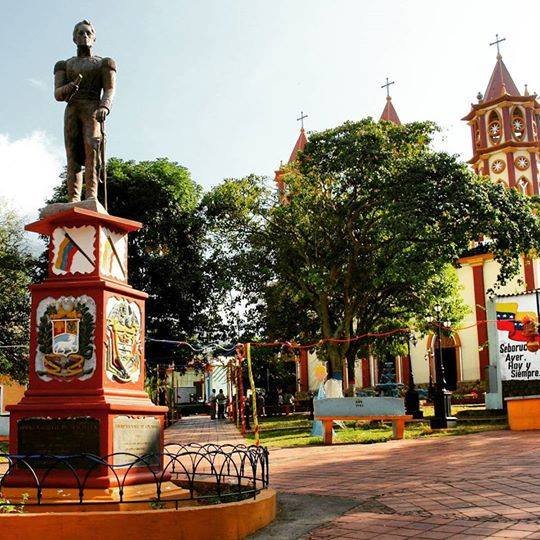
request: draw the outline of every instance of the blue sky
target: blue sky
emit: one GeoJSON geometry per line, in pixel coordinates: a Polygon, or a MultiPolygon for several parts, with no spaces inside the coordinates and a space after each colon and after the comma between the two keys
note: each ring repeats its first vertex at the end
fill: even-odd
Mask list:
{"type": "Polygon", "coordinates": [[[402,121],[430,119],[440,123],[445,131],[437,146],[468,158],[470,150],[469,130],[461,120],[479,90],[484,91],[495,62],[495,49],[488,46],[497,32],[508,39],[502,46],[503,57],[518,87],[540,90],[540,76],[536,54],[537,24],[540,14],[540,2],[524,0],[508,14],[510,3],[496,0],[437,2],[430,1],[310,0],[91,1],[1,1],[0,60],[5,78],[0,88],[0,194],[24,213],[32,213],[49,191],[63,162],[62,121],[64,105],[52,99],[52,69],[55,62],[75,54],[71,34],[74,23],[83,18],[91,20],[97,30],[96,55],[114,57],[118,64],[118,88],[115,103],[108,121],[108,155],[138,160],[168,157],[190,168],[194,179],[207,189],[224,178],[256,173],[270,176],[281,161],[287,159],[298,134],[300,109],[307,113],[306,130],[319,130],[370,115],[378,118],[384,105],[385,92],[380,87],[387,75],[397,83],[392,87],[393,101],[402,121]]]}

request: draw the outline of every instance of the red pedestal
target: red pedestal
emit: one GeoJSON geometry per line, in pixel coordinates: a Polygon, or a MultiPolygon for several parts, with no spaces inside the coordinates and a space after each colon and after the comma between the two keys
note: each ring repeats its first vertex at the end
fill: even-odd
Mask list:
{"type": "MultiPolygon", "coordinates": [[[[49,268],[47,280],[32,286],[29,387],[19,404],[10,407],[10,454],[46,454],[65,455],[89,453],[105,456],[119,452],[135,455],[162,452],[164,422],[167,408],[154,405],[144,390],[144,311],[146,294],[129,286],[127,282],[127,235],[141,227],[141,223],[74,207],[68,211],[52,215],[29,225],[25,229],[49,236],[49,268]]],[[[88,487],[110,487],[118,484],[115,474],[107,467],[99,466],[89,473],[88,487]]],[[[151,471],[145,466],[131,468],[126,484],[137,484],[154,480],[151,471]]],[[[47,485],[60,487],[73,484],[73,474],[67,470],[54,470],[50,474],[47,485]]],[[[34,485],[33,478],[19,466],[9,480],[9,485],[34,485]]],[[[134,457],[126,455],[109,459],[111,464],[132,462],[134,457]]],[[[159,471],[161,464],[156,462],[154,469],[159,471]]]]}

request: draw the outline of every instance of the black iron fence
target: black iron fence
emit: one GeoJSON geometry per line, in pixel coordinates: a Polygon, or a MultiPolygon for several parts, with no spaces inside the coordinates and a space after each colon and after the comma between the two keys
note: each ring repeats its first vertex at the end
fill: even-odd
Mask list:
{"type": "MultiPolygon", "coordinates": [[[[134,503],[148,504],[152,507],[159,508],[174,506],[178,507],[191,500],[193,504],[211,504],[237,501],[248,498],[254,498],[269,485],[268,450],[261,446],[200,444],[192,443],[184,445],[170,444],[165,446],[163,453],[138,456],[127,453],[117,453],[102,457],[91,454],[82,454],[61,456],[53,455],[26,455],[0,454],[0,494],[3,488],[10,485],[9,477],[23,478],[25,487],[20,490],[26,492],[24,506],[36,506],[58,505],[58,496],[53,503],[45,491],[52,488],[68,497],[60,503],[73,505],[92,504],[96,505],[134,503]],[[109,488],[115,494],[109,501],[98,501],[90,497],[90,486],[98,473],[109,477],[109,488]],[[133,483],[133,476],[141,474],[149,478],[143,497],[126,496],[126,488],[133,483]],[[181,488],[176,496],[163,488],[171,482],[181,488]],[[61,490],[58,485],[58,474],[62,475],[61,490]]],[[[3,506],[12,506],[18,502],[0,497],[0,513],[3,506]]]]}

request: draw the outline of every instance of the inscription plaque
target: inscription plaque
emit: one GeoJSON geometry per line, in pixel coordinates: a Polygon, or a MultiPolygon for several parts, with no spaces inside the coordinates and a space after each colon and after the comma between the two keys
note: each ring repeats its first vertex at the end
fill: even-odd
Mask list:
{"type": "MultiPolygon", "coordinates": [[[[42,454],[60,456],[88,453],[100,455],[100,443],[99,431],[100,423],[98,419],[89,417],[55,418],[32,417],[19,420],[17,424],[18,436],[18,453],[22,455],[31,455],[42,454]]],[[[92,462],[82,459],[70,462],[78,468],[91,468],[92,462]]],[[[48,467],[51,463],[44,460],[32,459],[32,467],[48,467]]]]}
{"type": "Polygon", "coordinates": [[[115,416],[113,423],[113,450],[114,454],[121,453],[114,456],[113,461],[114,465],[128,464],[134,461],[133,456],[143,456],[147,455],[144,462],[139,463],[134,466],[146,466],[146,463],[155,466],[160,465],[160,459],[161,423],[157,418],[150,416],[115,416]]]}

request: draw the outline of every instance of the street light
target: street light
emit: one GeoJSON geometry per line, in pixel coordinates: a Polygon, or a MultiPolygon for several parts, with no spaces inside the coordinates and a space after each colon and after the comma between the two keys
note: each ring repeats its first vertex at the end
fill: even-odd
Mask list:
{"type": "Polygon", "coordinates": [[[406,413],[413,416],[414,419],[419,419],[423,418],[423,413],[420,408],[419,393],[415,386],[412,367],[411,348],[411,341],[416,348],[417,340],[415,335],[410,331],[407,335],[407,343],[409,362],[409,369],[408,388],[405,394],[405,403],[406,413]]]}
{"type": "Polygon", "coordinates": [[[447,329],[451,327],[450,321],[442,321],[442,307],[438,304],[434,306],[435,317],[431,316],[427,318],[428,322],[436,326],[437,331],[438,355],[434,353],[436,379],[435,384],[435,389],[433,393],[433,397],[435,413],[433,418],[429,421],[432,429],[441,429],[452,428],[456,426],[457,420],[451,413],[451,397],[452,393],[446,389],[445,371],[444,368],[442,346],[442,328],[447,329]]]}

